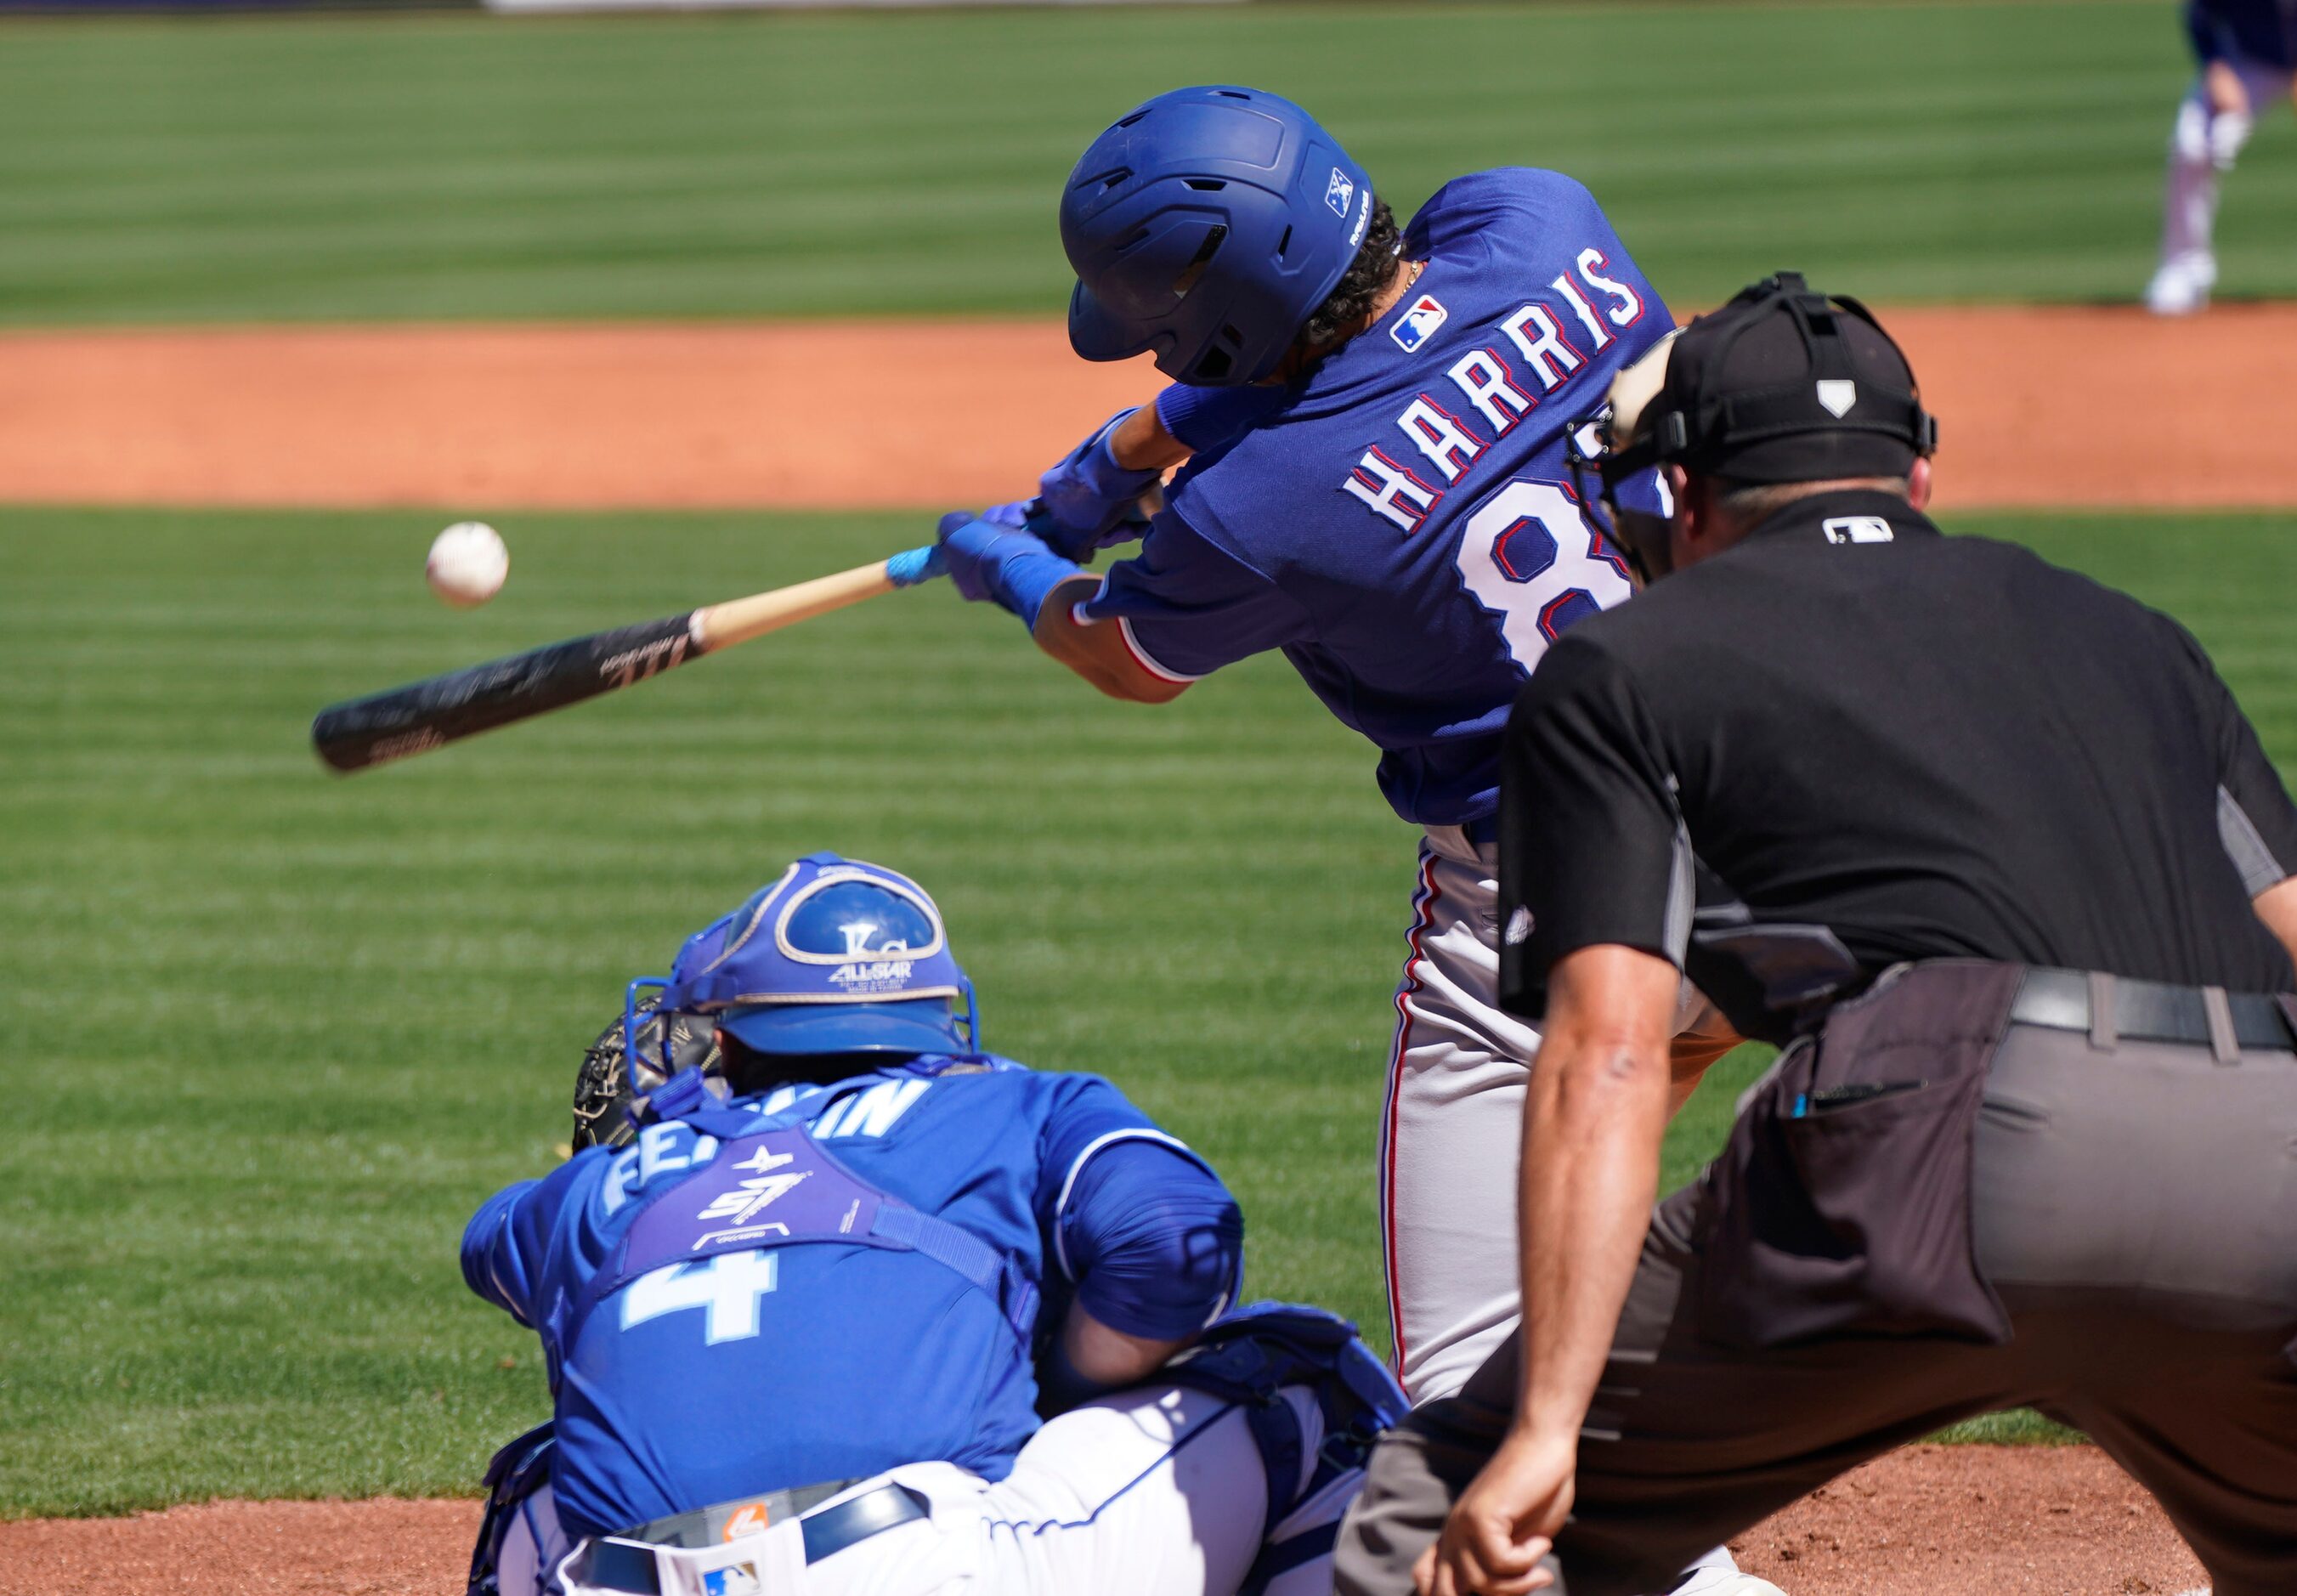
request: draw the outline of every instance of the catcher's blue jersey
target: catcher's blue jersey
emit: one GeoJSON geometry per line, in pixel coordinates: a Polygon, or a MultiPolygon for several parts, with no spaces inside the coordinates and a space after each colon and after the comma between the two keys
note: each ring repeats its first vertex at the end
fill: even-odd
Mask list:
{"type": "Polygon", "coordinates": [[[1397,813],[1419,824],[1465,824],[1496,812],[1500,736],[1514,697],[1550,641],[1578,618],[1624,600],[1632,589],[1622,561],[1589,534],[1575,506],[1563,448],[1570,424],[1600,408],[1614,374],[1673,328],[1671,317],[1584,186],[1557,172],[1507,168],[1456,179],[1435,194],[1406,227],[1404,254],[1426,267],[1391,312],[1331,355],[1276,408],[1229,442],[1194,457],[1179,476],[1137,555],[1113,567],[1081,617],[1118,621],[1141,664],[1170,679],[1190,679],[1256,653],[1280,647],[1332,712],[1380,747],[1379,785],[1397,813]]]}
{"type": "Polygon", "coordinates": [[[943,1460],[998,1480],[1037,1425],[1029,1333],[1039,1288],[1066,1297],[1069,1261],[1087,1238],[1132,1218],[1076,1211],[1105,1198],[1080,1172],[1105,1148],[1154,1140],[1186,1156],[1179,1184],[1197,1177],[1224,1202],[1215,1177],[1099,1077],[1033,1073],[1002,1059],[985,1071],[929,1057],[899,1062],[829,1086],[791,1088],[645,1130],[632,1148],[587,1148],[543,1180],[514,1184],[482,1205],[465,1232],[462,1265],[472,1287],[540,1332],[556,1399],[558,1448],[552,1477],[559,1516],[573,1534],[600,1534],[745,1494],[869,1475],[905,1463],[943,1460]],[[840,1240],[839,1223],[867,1235],[879,1208],[909,1222],[909,1250],[840,1240]],[[968,1246],[1007,1278],[1004,1293],[967,1279],[968,1246]],[[794,1226],[827,1239],[749,1247],[794,1226]]]}

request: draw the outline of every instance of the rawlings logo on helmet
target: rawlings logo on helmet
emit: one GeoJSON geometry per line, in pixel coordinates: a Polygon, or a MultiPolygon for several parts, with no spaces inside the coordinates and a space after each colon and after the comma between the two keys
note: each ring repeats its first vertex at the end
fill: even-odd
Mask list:
{"type": "Polygon", "coordinates": [[[914,967],[912,960],[897,960],[842,966],[829,973],[828,981],[851,991],[882,991],[900,990],[910,981],[914,967]]]}

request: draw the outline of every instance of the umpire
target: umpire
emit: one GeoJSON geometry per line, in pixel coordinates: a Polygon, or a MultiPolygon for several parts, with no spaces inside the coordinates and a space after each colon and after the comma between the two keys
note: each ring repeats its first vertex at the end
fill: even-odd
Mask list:
{"type": "Polygon", "coordinates": [[[1548,654],[1512,712],[1502,817],[1503,1002],[1544,1024],[1521,1160],[1523,1326],[1454,1398],[1420,1409],[1383,1444],[1338,1550],[1343,1593],[1630,1596],[1853,1465],[1957,1419],[2029,1403],[2084,1430],[2158,1496],[2226,1596],[2297,1592],[2297,810],[2199,645],[2171,620],[2013,546],[1942,535],[1922,514],[1934,432],[1902,355],[1863,308],[1783,275],[1750,288],[1619,376],[1603,481],[1659,463],[1675,496],[1669,521],[1610,516],[1653,590],[1576,627],[1548,654]],[[1744,1034],[1786,1044],[1777,1067],[1749,1094],[1723,1157],[1654,1211],[1678,969],[1714,997],[1744,1034]]]}

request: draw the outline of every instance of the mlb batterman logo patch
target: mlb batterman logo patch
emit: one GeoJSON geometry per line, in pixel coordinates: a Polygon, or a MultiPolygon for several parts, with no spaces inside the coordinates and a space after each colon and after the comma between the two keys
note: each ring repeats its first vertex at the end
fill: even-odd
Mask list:
{"type": "Polygon", "coordinates": [[[1331,171],[1326,195],[1326,203],[1343,219],[1346,218],[1355,191],[1355,184],[1340,169],[1335,167],[1331,171]]]}
{"type": "Polygon", "coordinates": [[[1423,293],[1406,309],[1391,331],[1393,340],[1407,352],[1416,351],[1445,321],[1448,312],[1433,295],[1423,293]]]}

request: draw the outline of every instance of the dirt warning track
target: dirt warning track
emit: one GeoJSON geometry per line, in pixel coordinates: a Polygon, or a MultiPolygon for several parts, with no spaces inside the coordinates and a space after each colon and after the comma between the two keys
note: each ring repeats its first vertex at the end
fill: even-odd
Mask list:
{"type": "MultiPolygon", "coordinates": [[[[1091,421],[1152,393],[1161,380],[1146,361],[1098,367],[1074,358],[1057,322],[851,322],[619,325],[430,325],[0,333],[0,502],[243,506],[817,508],[958,506],[1021,496],[1091,421]]],[[[2131,309],[1937,309],[1889,311],[1943,424],[1939,500],[1952,506],[2297,506],[2297,305],[2236,306],[2171,323],[2131,309]]]]}

